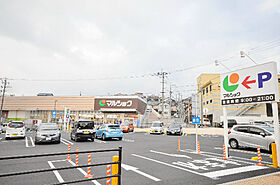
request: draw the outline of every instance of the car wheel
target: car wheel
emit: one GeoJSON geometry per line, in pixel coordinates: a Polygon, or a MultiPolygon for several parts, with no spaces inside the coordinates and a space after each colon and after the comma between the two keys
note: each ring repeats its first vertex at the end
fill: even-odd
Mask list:
{"type": "Polygon", "coordinates": [[[236,149],[238,148],[238,143],[236,139],[231,139],[229,142],[231,148],[236,149]]]}
{"type": "Polygon", "coordinates": [[[60,144],[61,140],[60,142],[60,139],[55,143],[60,144]]]}
{"type": "Polygon", "coordinates": [[[76,138],[75,136],[74,141],[77,142],[78,140],[77,136],[76,138]]]}
{"type": "Polygon", "coordinates": [[[102,135],[102,140],[105,141],[106,139],[105,134],[102,135]]]}
{"type": "Polygon", "coordinates": [[[11,138],[5,137],[5,140],[9,140],[11,138]]]}
{"type": "Polygon", "coordinates": [[[71,132],[70,137],[70,139],[73,140],[73,137],[71,132]]]}
{"type": "Polygon", "coordinates": [[[91,141],[94,142],[94,138],[92,138],[91,141]]]}
{"type": "Polygon", "coordinates": [[[120,142],[123,138],[119,138],[120,142]]]}

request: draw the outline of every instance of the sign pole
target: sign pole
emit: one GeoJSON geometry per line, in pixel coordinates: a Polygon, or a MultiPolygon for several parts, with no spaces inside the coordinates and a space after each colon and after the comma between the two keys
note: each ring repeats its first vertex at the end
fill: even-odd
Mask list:
{"type": "Polygon", "coordinates": [[[224,141],[226,154],[226,158],[228,158],[228,125],[227,114],[227,110],[226,106],[223,106],[223,117],[224,121],[223,119],[224,125],[224,141]]]}
{"type": "Polygon", "coordinates": [[[278,166],[280,166],[280,134],[279,123],[278,110],[278,106],[277,102],[272,102],[273,117],[274,125],[274,130],[275,140],[276,146],[278,166]]]}

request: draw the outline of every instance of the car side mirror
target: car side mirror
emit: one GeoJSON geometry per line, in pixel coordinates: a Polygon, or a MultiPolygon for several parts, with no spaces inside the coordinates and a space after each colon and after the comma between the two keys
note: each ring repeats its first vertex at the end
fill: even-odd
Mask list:
{"type": "Polygon", "coordinates": [[[260,133],[261,136],[265,137],[267,135],[264,133],[260,133]]]}

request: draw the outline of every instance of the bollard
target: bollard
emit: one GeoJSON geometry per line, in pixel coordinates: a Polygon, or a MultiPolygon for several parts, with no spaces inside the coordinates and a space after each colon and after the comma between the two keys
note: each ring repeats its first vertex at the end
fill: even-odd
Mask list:
{"type": "MultiPolygon", "coordinates": [[[[79,153],[77,153],[76,156],[76,166],[78,166],[79,160],[79,153]]],[[[77,147],[76,150],[76,152],[79,152],[79,147],[77,147]]]]}
{"type": "Polygon", "coordinates": [[[200,145],[199,140],[197,141],[198,149],[197,154],[201,154],[200,151],[200,145]]]}
{"type": "Polygon", "coordinates": [[[261,161],[262,157],[261,159],[260,147],[257,147],[258,155],[258,163],[256,165],[260,166],[264,166],[265,165],[261,163],[261,161]]]}
{"type": "MultiPolygon", "coordinates": [[[[87,175],[86,174],[85,178],[91,178],[94,176],[92,175],[91,174],[91,168],[89,165],[87,175]]],[[[88,153],[88,165],[92,164],[91,163],[91,155],[92,154],[88,153]]]]}
{"type": "MultiPolygon", "coordinates": [[[[117,175],[118,173],[118,164],[113,164],[112,167],[112,175],[117,175]]],[[[118,177],[113,177],[112,180],[112,185],[118,185],[118,177]]],[[[119,160],[119,156],[113,156],[113,162],[118,162],[119,160]]]]}
{"type": "Polygon", "coordinates": [[[225,160],[229,158],[226,157],[226,148],[224,143],[223,145],[223,152],[224,156],[225,157],[221,158],[225,160]]]}
{"type": "Polygon", "coordinates": [[[271,144],[272,155],[273,165],[269,165],[269,166],[274,167],[278,167],[277,152],[276,148],[276,144],[274,143],[271,144]]]}
{"type": "Polygon", "coordinates": [[[178,137],[178,151],[181,151],[180,144],[180,139],[178,137]]]}
{"type": "MultiPolygon", "coordinates": [[[[68,154],[68,156],[66,160],[67,161],[71,161],[70,154],[68,154]]],[[[69,144],[68,147],[68,152],[70,152],[71,148],[71,144],[69,144]]]]}
{"type": "MultiPolygon", "coordinates": [[[[107,174],[105,175],[110,176],[111,174],[111,165],[107,165],[107,174]]],[[[111,178],[106,178],[106,185],[110,185],[111,183],[111,178]]]]}

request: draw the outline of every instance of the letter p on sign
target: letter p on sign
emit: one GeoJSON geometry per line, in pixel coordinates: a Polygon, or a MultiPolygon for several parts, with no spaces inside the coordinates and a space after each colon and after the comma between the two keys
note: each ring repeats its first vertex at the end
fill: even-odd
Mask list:
{"type": "Polygon", "coordinates": [[[258,84],[259,88],[263,88],[263,82],[268,81],[271,79],[272,75],[270,72],[262,72],[264,73],[259,73],[258,76],[258,84]]]}

